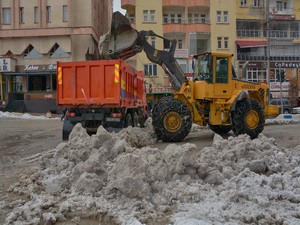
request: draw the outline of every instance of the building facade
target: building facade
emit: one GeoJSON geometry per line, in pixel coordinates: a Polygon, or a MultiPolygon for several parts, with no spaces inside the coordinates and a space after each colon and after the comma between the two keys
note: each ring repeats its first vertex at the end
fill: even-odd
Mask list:
{"type": "MultiPolygon", "coordinates": [[[[138,30],[152,30],[168,39],[177,39],[177,47],[175,56],[186,76],[190,77],[192,73],[191,55],[205,51],[214,51],[232,53],[234,56],[233,60],[235,69],[240,79],[263,83],[269,83],[272,98],[289,97],[290,80],[299,81],[299,73],[300,17],[300,2],[291,0],[278,1],[274,0],[154,0],[150,2],[145,0],[122,0],[122,8],[127,10],[127,15],[133,26],[138,30]],[[247,72],[241,72],[244,65],[247,72]]],[[[145,68],[147,76],[147,82],[159,92],[168,90],[169,82],[163,71],[155,65],[151,65],[145,56],[138,56],[131,59],[136,65],[139,70],[145,68]]],[[[169,49],[164,43],[156,43],[154,39],[150,39],[157,49],[169,49]]]]}
{"type": "Polygon", "coordinates": [[[290,97],[289,91],[290,81],[299,82],[300,38],[300,24],[299,1],[289,0],[280,1],[270,0],[265,1],[261,0],[252,1],[238,0],[236,2],[237,10],[237,38],[236,42],[237,48],[237,55],[240,71],[243,65],[247,62],[247,71],[242,78],[249,81],[258,82],[269,83],[271,93],[273,98],[277,98],[290,97]]]}
{"type": "Polygon", "coordinates": [[[57,61],[78,61],[98,58],[98,47],[99,37],[108,31],[112,13],[112,0],[88,0],[84,1],[78,0],[0,0],[0,45],[1,101],[6,107],[16,111],[39,112],[43,112],[56,109],[56,67],[57,61]]]}

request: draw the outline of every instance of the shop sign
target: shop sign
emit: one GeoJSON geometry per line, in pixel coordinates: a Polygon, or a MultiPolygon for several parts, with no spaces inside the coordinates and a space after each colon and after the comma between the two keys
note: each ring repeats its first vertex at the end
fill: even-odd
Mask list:
{"type": "Polygon", "coordinates": [[[270,91],[280,91],[280,90],[284,91],[288,91],[289,89],[290,82],[282,82],[281,86],[280,83],[281,82],[270,82],[270,91]]]}
{"type": "Polygon", "coordinates": [[[300,68],[300,63],[298,62],[270,62],[270,67],[273,68],[300,68]]]}
{"type": "MultiPolygon", "coordinates": [[[[247,64],[247,68],[265,68],[267,67],[267,63],[263,62],[258,62],[252,61],[247,64]]],[[[240,62],[240,67],[241,67],[243,66],[245,62],[240,62]]]]}
{"type": "MultiPolygon", "coordinates": [[[[174,89],[171,87],[152,87],[152,94],[159,93],[170,93],[174,92],[174,89]]],[[[148,86],[146,89],[147,94],[148,92],[149,94],[150,89],[148,86]]]]}
{"type": "Polygon", "coordinates": [[[175,58],[187,58],[188,56],[188,49],[176,49],[174,55],[175,58]]]}
{"type": "Polygon", "coordinates": [[[15,72],[15,60],[13,60],[9,58],[0,58],[0,72],[15,72]]]}
{"type": "Polygon", "coordinates": [[[17,67],[18,72],[33,72],[50,71],[55,71],[57,69],[57,65],[56,64],[44,65],[38,65],[26,64],[28,65],[18,66],[17,67]]]}

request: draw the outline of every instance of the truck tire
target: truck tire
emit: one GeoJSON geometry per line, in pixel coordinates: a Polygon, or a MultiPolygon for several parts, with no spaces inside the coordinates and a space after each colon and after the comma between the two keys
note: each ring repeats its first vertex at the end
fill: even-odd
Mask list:
{"type": "Polygon", "coordinates": [[[232,129],[235,135],[237,136],[242,134],[246,134],[250,136],[251,139],[257,138],[258,135],[262,132],[264,128],[265,120],[264,112],[260,104],[257,100],[253,99],[244,99],[238,103],[236,107],[236,109],[232,114],[232,129]]]}
{"type": "Polygon", "coordinates": [[[158,138],[165,142],[178,142],[183,140],[189,133],[191,129],[192,123],[192,118],[191,113],[188,107],[184,103],[179,100],[168,97],[159,102],[154,112],[152,120],[153,125],[158,138]]]}
{"type": "Polygon", "coordinates": [[[139,118],[137,113],[135,111],[132,115],[133,125],[131,126],[135,127],[138,127],[139,123],[139,118]]]}
{"type": "Polygon", "coordinates": [[[220,135],[224,135],[231,131],[232,127],[231,129],[231,126],[214,125],[209,125],[209,128],[214,132],[220,135]]]}
{"type": "Polygon", "coordinates": [[[64,140],[65,141],[69,139],[69,136],[74,126],[75,125],[68,120],[64,120],[63,124],[62,135],[62,140],[64,140]]]}
{"type": "Polygon", "coordinates": [[[131,113],[127,113],[125,119],[125,127],[127,127],[132,126],[133,128],[133,121],[131,113]]]}

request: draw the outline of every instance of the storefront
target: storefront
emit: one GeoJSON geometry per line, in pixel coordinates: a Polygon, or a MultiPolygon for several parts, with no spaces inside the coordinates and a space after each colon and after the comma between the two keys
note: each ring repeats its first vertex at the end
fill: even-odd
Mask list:
{"type": "Polygon", "coordinates": [[[5,92],[6,99],[5,99],[8,103],[6,109],[9,111],[14,111],[33,112],[42,113],[51,112],[56,113],[58,110],[56,104],[56,64],[52,64],[48,65],[17,65],[15,71],[16,72],[3,72],[4,80],[6,85],[5,92]]]}
{"type": "MultiPolygon", "coordinates": [[[[272,61],[270,64],[270,70],[269,74],[270,78],[270,92],[273,98],[280,98],[282,97],[289,98],[290,80],[296,79],[299,83],[298,75],[300,68],[300,62],[276,61],[277,62],[272,61]]],[[[253,82],[262,83],[268,83],[267,74],[267,62],[255,61],[250,61],[247,65],[246,73],[241,76],[242,79],[253,82]]],[[[240,71],[242,74],[242,69],[244,62],[240,62],[240,71]]]]}

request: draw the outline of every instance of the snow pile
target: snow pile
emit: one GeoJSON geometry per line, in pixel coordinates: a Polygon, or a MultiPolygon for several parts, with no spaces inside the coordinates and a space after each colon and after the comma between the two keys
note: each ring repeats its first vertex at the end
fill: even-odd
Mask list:
{"type": "Polygon", "coordinates": [[[18,202],[10,204],[13,209],[6,219],[6,224],[53,224],[58,221],[71,220],[77,223],[84,218],[97,218],[100,222],[107,221],[111,224],[124,224],[139,225],[168,218],[168,223],[176,225],[217,224],[300,224],[300,158],[299,154],[300,146],[290,150],[278,148],[273,138],[268,138],[261,134],[257,139],[252,140],[246,135],[225,139],[215,134],[212,146],[198,150],[194,144],[169,144],[164,150],[148,147],[156,141],[153,130],[149,124],[144,129],[128,127],[117,134],[108,132],[101,126],[95,135],[89,136],[79,123],[77,124],[70,135],[70,140],[66,143],[59,144],[52,155],[47,153],[41,160],[41,166],[34,174],[11,187],[9,191],[21,194],[25,194],[31,199],[26,202],[18,202]]]}
{"type": "Polygon", "coordinates": [[[275,118],[270,119],[266,119],[265,123],[268,125],[269,124],[284,124],[299,123],[300,121],[300,114],[281,114],[279,115],[275,118]]]}
{"type": "Polygon", "coordinates": [[[32,115],[27,113],[18,113],[4,112],[0,111],[0,118],[14,118],[34,120],[38,120],[53,119],[59,119],[61,118],[53,117],[55,118],[50,118],[46,116],[41,115],[39,116],[32,115]]]}

